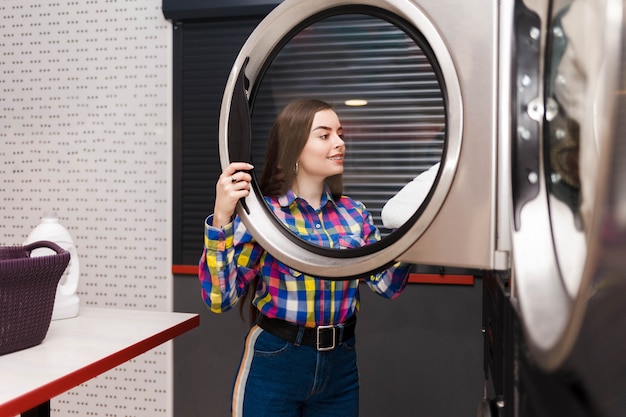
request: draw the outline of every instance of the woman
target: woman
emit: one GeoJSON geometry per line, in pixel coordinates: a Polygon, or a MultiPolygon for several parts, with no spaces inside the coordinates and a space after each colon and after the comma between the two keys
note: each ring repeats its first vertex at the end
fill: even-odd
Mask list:
{"type": "MultiPolygon", "coordinates": [[[[203,299],[213,312],[228,311],[248,292],[251,296],[254,315],[234,387],[231,407],[233,416],[277,416],[342,417],[358,415],[358,372],[356,362],[354,329],[359,308],[359,279],[332,281],[306,275],[289,268],[259,246],[234,213],[238,200],[249,195],[252,165],[234,161],[224,169],[217,183],[214,213],[206,219],[205,246],[199,268],[203,299]]],[[[279,115],[270,134],[265,169],[259,184],[269,206],[282,221],[303,239],[328,248],[359,247],[380,240],[380,235],[364,205],[342,195],[342,177],[345,146],[341,124],[331,106],[319,100],[304,99],[291,102],[279,115]]],[[[369,287],[384,297],[395,298],[406,285],[409,266],[398,263],[387,270],[364,278],[369,287]]]]}

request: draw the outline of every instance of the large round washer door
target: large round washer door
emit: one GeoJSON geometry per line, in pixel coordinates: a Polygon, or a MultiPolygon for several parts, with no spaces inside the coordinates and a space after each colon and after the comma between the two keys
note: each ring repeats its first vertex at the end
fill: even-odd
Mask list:
{"type": "MultiPolygon", "coordinates": [[[[623,297],[626,269],[624,237],[625,226],[624,159],[622,88],[619,78],[624,73],[623,40],[623,2],[619,0],[552,2],[546,0],[534,2],[536,9],[526,8],[521,1],[517,2],[515,27],[517,59],[514,90],[518,96],[513,135],[513,265],[514,295],[518,302],[531,356],[546,371],[563,366],[577,346],[598,347],[608,345],[625,347],[626,341],[622,327],[626,319],[623,297]],[[600,299],[606,307],[604,311],[596,304],[600,299]],[[594,324],[585,331],[585,323],[594,324]]],[[[603,355],[616,366],[624,363],[622,350],[616,358],[608,348],[603,355]]],[[[580,358],[595,368],[598,359],[580,358]]],[[[608,389],[610,384],[604,384],[599,391],[608,389]]]]}
{"type": "Polygon", "coordinates": [[[238,205],[237,212],[248,229],[265,249],[288,266],[305,273],[330,279],[344,279],[366,275],[390,265],[418,239],[436,216],[446,197],[455,173],[460,152],[462,132],[462,107],[460,89],[454,63],[438,30],[421,9],[409,0],[332,0],[321,2],[306,0],[286,0],[274,9],[257,27],[241,49],[228,79],[222,104],[219,129],[220,160],[223,168],[233,161],[248,161],[254,164],[252,193],[238,205]],[[391,182],[406,183],[428,168],[437,169],[434,183],[407,222],[388,230],[376,223],[384,236],[379,242],[359,248],[331,249],[314,245],[300,238],[277,220],[267,206],[255,179],[264,161],[252,157],[268,138],[257,131],[268,132],[276,112],[290,101],[304,96],[319,98],[334,105],[344,127],[347,151],[344,179],[345,194],[364,203],[377,219],[376,206],[389,199],[397,189],[385,189],[384,184],[391,182]],[[354,154],[360,165],[348,166],[354,154]],[[341,48],[331,40],[339,35],[341,48]],[[364,179],[367,175],[378,179],[371,182],[364,179]],[[308,82],[292,82],[294,77],[308,82]],[[350,136],[359,138],[350,142],[350,136]]]}

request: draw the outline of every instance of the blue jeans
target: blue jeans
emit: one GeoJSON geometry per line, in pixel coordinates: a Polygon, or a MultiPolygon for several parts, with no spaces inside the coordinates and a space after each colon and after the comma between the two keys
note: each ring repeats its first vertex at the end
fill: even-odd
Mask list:
{"type": "Polygon", "coordinates": [[[349,339],[331,351],[318,352],[314,346],[296,346],[263,330],[255,325],[248,334],[240,367],[234,386],[231,409],[233,417],[357,417],[359,412],[359,379],[356,361],[355,338],[349,339]]]}

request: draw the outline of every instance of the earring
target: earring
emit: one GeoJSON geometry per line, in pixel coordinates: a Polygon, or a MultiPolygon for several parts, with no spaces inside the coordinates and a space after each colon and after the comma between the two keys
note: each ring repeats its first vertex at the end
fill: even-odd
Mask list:
{"type": "Polygon", "coordinates": [[[295,174],[297,177],[299,170],[299,165],[297,161],[295,164],[295,174]]]}

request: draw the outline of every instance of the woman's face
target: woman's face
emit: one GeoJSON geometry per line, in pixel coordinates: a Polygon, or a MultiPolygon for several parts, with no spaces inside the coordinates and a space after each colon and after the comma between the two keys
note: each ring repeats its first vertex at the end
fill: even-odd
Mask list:
{"type": "Polygon", "coordinates": [[[308,139],[302,151],[298,160],[298,177],[306,176],[315,179],[323,180],[331,176],[343,173],[344,166],[343,165],[345,153],[345,144],[343,140],[343,131],[337,115],[333,110],[328,109],[317,112],[314,117],[311,129],[308,139]]]}

